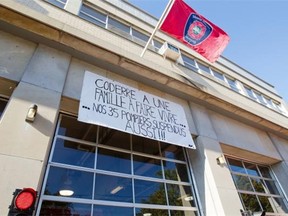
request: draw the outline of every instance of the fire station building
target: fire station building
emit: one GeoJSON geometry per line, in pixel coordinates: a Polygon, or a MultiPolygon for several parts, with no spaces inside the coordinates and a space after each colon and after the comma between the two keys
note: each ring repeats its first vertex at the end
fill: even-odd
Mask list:
{"type": "Polygon", "coordinates": [[[140,55],[157,22],[156,18],[123,0],[2,0],[0,4],[0,192],[0,215],[16,215],[20,212],[25,215],[57,216],[226,216],[261,215],[288,216],[288,114],[285,102],[272,85],[222,56],[213,64],[200,55],[161,31],[157,32],[143,57],[140,55]],[[32,188],[38,193],[32,208],[19,210],[15,201],[15,189],[32,188]]]}

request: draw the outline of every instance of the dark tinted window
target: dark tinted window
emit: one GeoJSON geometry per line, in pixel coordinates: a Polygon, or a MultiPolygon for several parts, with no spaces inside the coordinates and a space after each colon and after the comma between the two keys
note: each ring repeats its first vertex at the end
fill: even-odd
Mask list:
{"type": "Polygon", "coordinates": [[[2,114],[4,111],[7,104],[7,101],[3,99],[0,98],[0,119],[2,115],[2,114]]]}

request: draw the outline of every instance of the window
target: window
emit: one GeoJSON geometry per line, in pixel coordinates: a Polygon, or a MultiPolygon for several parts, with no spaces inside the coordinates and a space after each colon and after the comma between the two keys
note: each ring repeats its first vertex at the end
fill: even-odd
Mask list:
{"type": "Polygon", "coordinates": [[[42,191],[40,197],[40,203],[37,211],[39,215],[83,215],[128,216],[157,215],[165,216],[172,215],[197,216],[198,212],[194,193],[184,149],[177,146],[144,138],[104,127],[78,122],[76,118],[66,115],[60,115],[60,117],[55,136],[42,191]]]}
{"type": "Polygon", "coordinates": [[[237,92],[239,92],[240,91],[237,85],[236,80],[228,77],[226,77],[226,79],[231,89],[237,92]]]}
{"type": "Polygon", "coordinates": [[[44,0],[58,7],[63,9],[65,7],[67,0],[44,0]]]}
{"type": "MultiPolygon", "coordinates": [[[[148,40],[149,36],[136,29],[132,28],[128,25],[125,24],[120,21],[110,17],[105,14],[98,11],[84,4],[83,4],[80,11],[79,16],[80,17],[88,21],[101,27],[109,29],[116,33],[121,35],[128,39],[132,40],[137,43],[144,46],[148,40]]],[[[162,45],[162,43],[156,40],[153,40],[152,43],[156,50],[160,49],[162,45]]]]}
{"type": "Polygon", "coordinates": [[[283,106],[278,102],[276,102],[270,99],[271,100],[267,101],[268,104],[270,108],[282,114],[287,116],[287,112],[283,106]]]}
{"type": "Polygon", "coordinates": [[[196,72],[198,72],[198,68],[197,68],[195,60],[187,56],[182,54],[182,58],[184,62],[184,65],[188,68],[196,72]]]}
{"type": "Polygon", "coordinates": [[[164,44],[154,39],[152,40],[154,47],[158,48],[156,49],[159,50],[162,46],[164,44]]]}
{"type": "Polygon", "coordinates": [[[106,22],[107,16],[104,14],[91,8],[86,5],[83,4],[80,11],[79,16],[84,19],[95,24],[104,28],[106,27],[106,22]]]}
{"type": "Polygon", "coordinates": [[[219,79],[223,81],[225,81],[224,75],[223,74],[218,72],[214,70],[212,70],[214,76],[219,79]]]}
{"type": "Polygon", "coordinates": [[[287,202],[281,193],[279,189],[279,184],[273,177],[270,171],[270,167],[257,164],[236,159],[227,157],[227,159],[231,174],[238,192],[239,196],[241,200],[245,211],[260,212],[265,211],[269,213],[288,213],[287,202]]]}
{"type": "Polygon", "coordinates": [[[260,103],[266,106],[267,104],[263,96],[259,93],[255,91],[254,92],[257,98],[260,103]]]}
{"type": "Polygon", "coordinates": [[[257,98],[252,89],[248,87],[244,86],[244,87],[246,91],[248,96],[252,99],[256,101],[257,101],[257,98]]]}
{"type": "Polygon", "coordinates": [[[132,28],[132,33],[133,37],[134,37],[143,41],[143,42],[147,42],[149,38],[150,37],[146,35],[137,30],[133,29],[132,28]]]}
{"type": "Polygon", "coordinates": [[[7,104],[7,101],[4,99],[0,98],[0,117],[1,119],[2,114],[4,111],[7,104]]]}
{"type": "Polygon", "coordinates": [[[270,98],[266,96],[265,96],[258,92],[250,88],[251,87],[244,86],[245,89],[248,96],[252,99],[266,106],[267,107],[285,115],[287,115],[284,108],[282,107],[280,103],[276,102],[270,98]]]}
{"type": "Polygon", "coordinates": [[[267,105],[271,108],[273,109],[274,108],[273,105],[272,100],[270,98],[266,97],[264,97],[266,102],[267,102],[267,105]]]}
{"type": "Polygon", "coordinates": [[[287,114],[286,113],[283,107],[282,107],[280,103],[273,101],[272,102],[277,111],[283,114],[287,114]]]}
{"type": "Polygon", "coordinates": [[[211,72],[208,66],[202,64],[198,62],[197,63],[200,70],[209,74],[211,74],[211,72]]]}
{"type": "Polygon", "coordinates": [[[115,19],[110,17],[108,17],[108,28],[113,30],[121,34],[128,35],[130,36],[130,26],[126,25],[115,19]]]}
{"type": "MultiPolygon", "coordinates": [[[[144,46],[148,40],[149,38],[148,33],[147,35],[136,29],[128,25],[123,23],[119,20],[110,17],[105,14],[90,7],[84,4],[83,3],[81,9],[78,16],[90,22],[99,26],[110,30],[118,34],[123,36],[127,39],[133,40],[135,42],[139,44],[144,46]]],[[[155,48],[154,50],[156,51],[160,49],[163,44],[163,43],[153,39],[152,44],[155,48]]]]}

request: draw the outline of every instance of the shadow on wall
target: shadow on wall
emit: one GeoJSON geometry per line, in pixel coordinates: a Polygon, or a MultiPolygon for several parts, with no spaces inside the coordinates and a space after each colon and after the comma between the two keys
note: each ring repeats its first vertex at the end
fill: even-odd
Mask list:
{"type": "Polygon", "coordinates": [[[30,123],[32,127],[33,126],[36,129],[41,133],[48,137],[50,137],[54,135],[50,133],[52,132],[50,131],[53,131],[54,126],[52,122],[49,120],[45,118],[40,114],[38,113],[36,117],[35,116],[35,121],[32,123],[30,123]]]}

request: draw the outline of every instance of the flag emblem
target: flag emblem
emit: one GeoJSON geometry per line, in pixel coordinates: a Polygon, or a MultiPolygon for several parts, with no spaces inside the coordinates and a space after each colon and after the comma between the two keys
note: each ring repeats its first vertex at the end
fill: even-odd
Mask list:
{"type": "Polygon", "coordinates": [[[212,29],[211,25],[210,25],[202,19],[196,14],[191,14],[188,19],[184,30],[184,40],[188,43],[193,46],[197,45],[201,43],[211,35],[212,29]]]}
{"type": "Polygon", "coordinates": [[[230,38],[223,30],[214,24],[198,13],[188,5],[182,0],[170,0],[174,2],[173,3],[170,10],[167,14],[163,22],[160,27],[161,30],[189,47],[193,50],[197,52],[211,62],[215,62],[221,54],[229,42],[230,38]]]}

